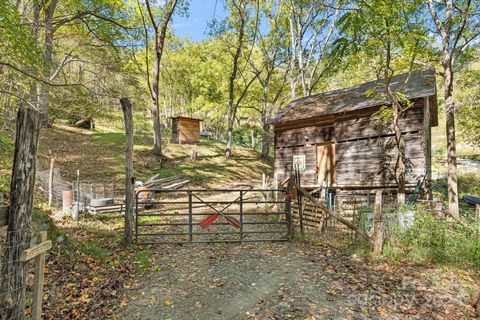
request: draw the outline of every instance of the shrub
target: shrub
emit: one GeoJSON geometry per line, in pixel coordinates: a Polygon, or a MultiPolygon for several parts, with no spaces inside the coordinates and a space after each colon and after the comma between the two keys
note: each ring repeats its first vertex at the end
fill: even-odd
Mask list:
{"type": "Polygon", "coordinates": [[[389,238],[386,246],[385,255],[400,258],[407,258],[419,262],[429,262],[447,264],[464,268],[476,268],[480,269],[480,222],[470,221],[463,225],[435,217],[431,213],[421,209],[417,209],[414,222],[412,227],[403,233],[399,231],[392,234],[389,238]]]}
{"type": "MultiPolygon", "coordinates": [[[[400,213],[392,208],[383,208],[385,244],[384,245],[384,256],[396,259],[407,259],[417,262],[424,263],[429,262],[450,265],[463,268],[473,268],[480,269],[480,221],[471,220],[461,224],[436,217],[430,212],[418,207],[405,207],[404,212],[400,213]],[[406,223],[405,215],[413,211],[415,213],[413,222],[406,223]],[[405,225],[409,225],[408,230],[405,225]]],[[[368,207],[360,210],[354,220],[355,224],[368,233],[373,234],[373,207],[368,207]]]]}

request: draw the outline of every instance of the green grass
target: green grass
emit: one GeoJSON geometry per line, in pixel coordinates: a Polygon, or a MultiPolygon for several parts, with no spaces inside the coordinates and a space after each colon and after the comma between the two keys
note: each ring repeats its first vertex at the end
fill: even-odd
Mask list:
{"type": "Polygon", "coordinates": [[[143,247],[141,251],[137,251],[135,256],[133,260],[133,264],[137,272],[142,273],[144,273],[150,270],[155,270],[156,272],[159,267],[154,265],[152,261],[153,253],[150,249],[144,248],[143,247]]]}
{"type": "MultiPolygon", "coordinates": [[[[159,178],[182,175],[190,178],[193,184],[201,186],[217,186],[251,180],[260,180],[262,172],[271,175],[273,171],[271,162],[261,160],[258,152],[244,146],[234,145],[233,155],[229,161],[225,160],[225,143],[213,140],[202,139],[200,143],[195,145],[180,145],[170,143],[171,135],[167,129],[162,135],[162,150],[165,157],[161,162],[151,154],[152,146],[151,130],[140,130],[136,127],[134,138],[134,173],[138,180],[145,180],[155,174],[159,174],[159,178]],[[196,163],[190,162],[190,154],[193,149],[198,151],[199,159],[196,163]]],[[[122,118],[117,116],[113,122],[103,123],[98,123],[93,136],[95,143],[106,147],[118,149],[118,151],[114,156],[118,161],[119,165],[108,169],[114,171],[123,172],[123,150],[125,143],[125,135],[123,128],[122,118]]],[[[110,171],[109,176],[116,175],[110,171]]],[[[144,124],[142,128],[149,126],[144,124]]]]}
{"type": "Polygon", "coordinates": [[[430,212],[429,213],[417,208],[414,225],[410,229],[403,233],[396,233],[390,238],[385,247],[384,254],[388,257],[398,259],[406,258],[415,262],[425,263],[431,262],[448,266],[452,266],[462,268],[471,268],[480,269],[480,223],[476,221],[469,222],[464,225],[450,222],[436,218],[430,212]]]}
{"type": "Polygon", "coordinates": [[[85,240],[77,240],[76,243],[77,247],[81,254],[91,257],[95,259],[105,260],[109,258],[110,257],[109,252],[109,251],[102,246],[98,241],[99,240],[91,239],[87,241],[85,240]]]}
{"type": "Polygon", "coordinates": [[[14,150],[14,141],[4,132],[0,130],[0,193],[5,193],[9,191],[12,166],[12,157],[14,150]]]}

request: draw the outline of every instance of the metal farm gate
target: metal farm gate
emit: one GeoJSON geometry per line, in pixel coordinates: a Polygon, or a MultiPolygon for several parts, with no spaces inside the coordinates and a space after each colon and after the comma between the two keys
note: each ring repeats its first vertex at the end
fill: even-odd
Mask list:
{"type": "Polygon", "coordinates": [[[136,193],[135,198],[135,213],[136,241],[140,244],[160,244],[232,242],[287,241],[291,233],[291,209],[290,200],[285,191],[281,190],[239,189],[215,189],[167,190],[143,190],[136,193]]]}

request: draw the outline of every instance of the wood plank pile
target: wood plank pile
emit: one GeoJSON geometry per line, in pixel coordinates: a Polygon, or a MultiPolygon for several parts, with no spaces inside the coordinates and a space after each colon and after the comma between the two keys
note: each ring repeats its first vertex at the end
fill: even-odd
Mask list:
{"type": "MultiPolygon", "coordinates": [[[[148,197],[151,193],[147,192],[150,190],[152,191],[166,189],[178,189],[189,183],[191,181],[183,176],[174,176],[163,178],[158,178],[159,174],[156,174],[148,179],[148,180],[139,187],[135,188],[136,192],[142,191],[142,194],[144,194],[148,197]]],[[[104,213],[118,212],[123,213],[125,209],[125,198],[123,198],[120,203],[110,203],[103,205],[97,206],[91,205],[87,206],[88,212],[93,214],[104,213]]],[[[148,199],[143,199],[142,202],[148,202],[148,199]]]]}
{"type": "MultiPolygon", "coordinates": [[[[320,231],[324,228],[326,223],[328,219],[328,215],[318,208],[310,204],[304,204],[303,219],[303,225],[308,229],[312,229],[312,231],[320,231]]],[[[295,226],[300,226],[300,209],[297,203],[292,203],[292,221],[295,226]]]]}
{"type": "Polygon", "coordinates": [[[143,187],[147,188],[151,190],[174,189],[178,189],[182,187],[190,182],[190,180],[185,178],[185,177],[180,175],[163,178],[158,178],[159,174],[156,174],[148,179],[144,184],[143,187]]]}

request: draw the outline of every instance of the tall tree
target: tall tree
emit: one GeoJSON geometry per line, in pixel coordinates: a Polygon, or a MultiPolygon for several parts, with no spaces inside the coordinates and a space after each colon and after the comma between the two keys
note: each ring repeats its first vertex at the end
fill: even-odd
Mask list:
{"type": "Polygon", "coordinates": [[[167,33],[168,25],[170,21],[179,0],[168,0],[161,5],[153,6],[150,0],[145,0],[145,4],[148,15],[149,26],[147,26],[147,20],[143,14],[143,9],[140,0],[137,0],[138,7],[140,12],[144,28],[145,44],[145,52],[146,76],[148,88],[151,100],[151,112],[154,136],[154,146],[153,151],[157,156],[162,157],[161,133],[161,127],[159,110],[160,96],[159,86],[160,76],[161,61],[164,50],[164,46],[167,33]],[[153,58],[154,64],[153,66],[152,75],[150,70],[149,53],[149,29],[153,30],[153,58]],[[160,14],[156,13],[160,10],[160,14]]]}
{"type": "MultiPolygon", "coordinates": [[[[230,17],[229,21],[230,29],[234,30],[236,40],[234,46],[234,50],[231,65],[231,72],[229,77],[228,92],[229,93],[228,100],[227,131],[226,153],[226,158],[229,159],[232,152],[233,134],[233,128],[237,113],[238,107],[241,101],[245,96],[250,86],[253,82],[258,74],[254,75],[244,86],[238,98],[235,100],[235,87],[238,75],[243,73],[244,69],[241,69],[241,62],[242,54],[248,41],[249,31],[253,30],[253,39],[250,40],[253,44],[256,36],[256,27],[258,24],[258,15],[253,20],[254,25],[251,29],[252,18],[250,17],[252,12],[250,1],[246,0],[229,0],[228,4],[230,8],[230,17]]],[[[249,57],[245,57],[244,60],[248,63],[249,57]]],[[[250,49],[247,54],[248,56],[252,53],[250,49]]]]}
{"type": "Polygon", "coordinates": [[[423,47],[426,31],[419,27],[421,20],[420,1],[401,2],[394,0],[358,0],[342,18],[342,31],[347,37],[346,41],[339,42],[343,44],[347,43],[349,53],[365,54],[371,59],[376,61],[373,70],[375,74],[383,76],[385,82],[381,88],[377,88],[375,94],[384,96],[385,100],[391,105],[391,112],[383,113],[389,116],[386,122],[391,122],[392,128],[395,135],[395,146],[397,150],[397,155],[394,168],[396,181],[398,186],[397,195],[398,204],[401,206],[405,204],[405,184],[408,164],[405,155],[405,141],[399,123],[404,114],[411,106],[408,99],[404,99],[401,89],[397,92],[392,89],[391,79],[398,70],[411,69],[415,66],[414,61],[419,52],[423,47]]]}
{"type": "MultiPolygon", "coordinates": [[[[38,15],[35,15],[39,27],[38,38],[43,40],[42,68],[40,73],[44,79],[53,82],[60,76],[64,68],[73,62],[84,61],[79,58],[77,49],[78,43],[64,41],[60,44],[56,39],[61,39],[64,33],[74,34],[82,39],[90,38],[92,42],[96,41],[111,45],[122,37],[121,33],[117,32],[117,27],[127,32],[127,28],[122,24],[125,20],[124,5],[120,3],[107,1],[80,1],[67,4],[65,0],[58,0],[42,1],[34,0],[33,5],[38,7],[38,15]]],[[[49,123],[48,116],[50,102],[50,86],[44,83],[39,85],[39,108],[41,115],[41,127],[47,127],[49,123]]]]}
{"type": "Polygon", "coordinates": [[[298,83],[301,85],[301,92],[302,96],[311,95],[314,88],[320,80],[331,67],[335,59],[333,55],[329,54],[328,50],[333,41],[340,11],[341,1],[328,1],[324,2],[297,0],[287,0],[284,6],[284,12],[288,20],[288,25],[290,36],[290,43],[289,79],[291,94],[291,99],[296,99],[298,83]]]}
{"type": "Polygon", "coordinates": [[[287,29],[282,19],[283,12],[281,4],[271,1],[265,1],[261,3],[261,13],[260,18],[266,25],[259,27],[256,48],[258,52],[258,58],[254,56],[250,61],[252,68],[259,74],[257,79],[261,87],[260,109],[256,108],[260,115],[260,122],[262,129],[262,145],[261,154],[263,158],[268,158],[271,143],[270,132],[270,121],[272,116],[275,111],[279,107],[277,103],[282,96],[289,68],[285,68],[287,56],[285,48],[287,44],[287,29]]]}
{"type": "Polygon", "coordinates": [[[457,176],[456,151],[455,115],[456,105],[454,94],[454,73],[455,65],[461,55],[470,47],[479,44],[474,41],[480,33],[480,14],[477,2],[470,0],[449,0],[441,1],[427,0],[428,8],[437,34],[441,40],[442,46],[442,63],[444,83],[445,108],[446,116],[447,154],[448,173],[447,177],[448,181],[448,191],[449,211],[452,216],[459,217],[458,195],[457,176]]]}

